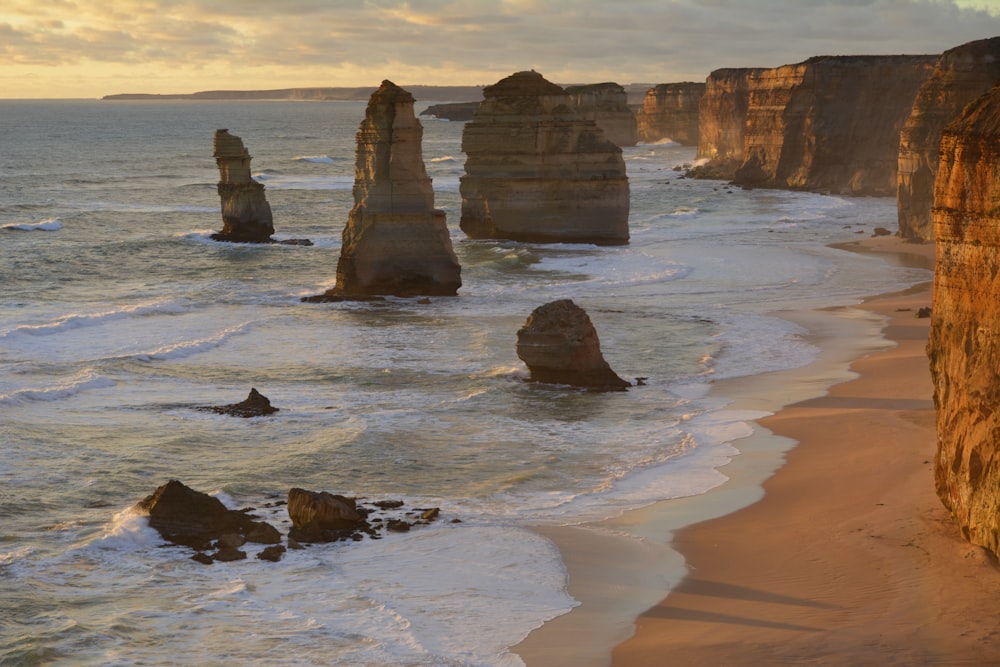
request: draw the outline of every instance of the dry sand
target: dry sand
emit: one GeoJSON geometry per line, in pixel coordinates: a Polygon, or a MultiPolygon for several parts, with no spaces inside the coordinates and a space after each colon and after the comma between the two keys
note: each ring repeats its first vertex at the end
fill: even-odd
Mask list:
{"type": "MultiPolygon", "coordinates": [[[[917,309],[931,305],[930,283],[902,293],[875,297],[855,307],[783,314],[811,331],[822,351],[818,361],[807,368],[719,383],[718,394],[734,399],[733,410],[774,412],[774,403],[788,406],[759,421],[753,435],[734,443],[741,453],[720,470],[730,479],[707,494],[668,501],[599,524],[541,528],[560,547],[569,572],[569,590],[582,606],[546,624],[514,649],[530,667],[583,666],[647,667],[713,665],[1000,665],[1000,568],[993,557],[964,541],[934,492],[932,464],[935,446],[933,395],[925,349],[930,319],[916,317],[917,309]]],[[[933,245],[914,246],[890,237],[867,239],[844,247],[853,251],[881,253],[889,261],[932,268],[933,245]]]]}

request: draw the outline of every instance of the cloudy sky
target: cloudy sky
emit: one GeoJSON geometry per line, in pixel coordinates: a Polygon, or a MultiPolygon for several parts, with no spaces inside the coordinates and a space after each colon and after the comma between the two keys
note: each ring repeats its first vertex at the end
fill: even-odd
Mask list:
{"type": "Polygon", "coordinates": [[[4,0],[0,6],[0,98],[96,97],[123,92],[169,93],[221,89],[263,89],[308,86],[375,86],[386,77],[400,84],[491,84],[517,70],[534,69],[559,84],[613,81],[624,84],[703,80],[711,70],[723,67],[772,66],[798,62],[814,55],[933,54],[972,40],[1000,35],[1000,0],[123,0],[4,0]]]}

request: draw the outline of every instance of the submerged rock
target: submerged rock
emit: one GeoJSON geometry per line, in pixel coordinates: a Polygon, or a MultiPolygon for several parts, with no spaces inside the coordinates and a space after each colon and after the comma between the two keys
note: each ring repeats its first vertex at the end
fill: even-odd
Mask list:
{"type": "Polygon", "coordinates": [[[621,390],[632,385],[617,375],[603,358],[597,333],[587,313],[568,298],[546,304],[535,309],[517,335],[517,355],[528,367],[532,381],[608,390],[621,390]]]}

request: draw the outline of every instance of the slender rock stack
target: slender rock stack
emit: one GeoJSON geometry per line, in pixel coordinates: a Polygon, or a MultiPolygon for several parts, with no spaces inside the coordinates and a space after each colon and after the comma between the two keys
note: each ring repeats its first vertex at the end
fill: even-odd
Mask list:
{"type": "Polygon", "coordinates": [[[229,134],[228,129],[218,129],[214,136],[214,152],[220,175],[220,180],[217,187],[220,196],[224,226],[221,232],[212,235],[213,240],[249,243],[272,243],[271,236],[274,232],[271,209],[264,195],[264,185],[252,180],[250,168],[251,157],[239,136],[229,134]]]}
{"type": "Polygon", "coordinates": [[[608,139],[594,121],[582,117],[567,92],[533,71],[516,73],[484,89],[484,98],[471,121],[464,127],[462,147],[467,156],[464,175],[461,180],[462,210],[461,229],[473,239],[496,238],[527,242],[565,242],[619,245],[628,243],[629,186],[621,149],[608,139]]]}
{"type": "Polygon", "coordinates": [[[409,93],[386,79],[371,97],[357,135],[356,173],[353,191],[355,203],[344,231],[335,287],[326,294],[304,299],[312,302],[379,295],[408,296],[454,296],[461,285],[461,268],[453,249],[443,211],[434,208],[434,192],[422,158],[422,127],[414,114],[414,97],[409,93]]]}
{"type": "Polygon", "coordinates": [[[928,347],[937,413],[938,450],[935,459],[935,479],[938,496],[954,517],[966,539],[1000,556],[1000,319],[1000,207],[1000,85],[967,106],[962,114],[942,131],[940,162],[936,177],[933,214],[937,251],[932,318],[928,347]]]}
{"type": "Polygon", "coordinates": [[[897,192],[899,235],[906,239],[933,240],[932,208],[934,196],[934,180],[938,168],[940,139],[943,128],[958,115],[967,104],[989,90],[1000,77],[1000,36],[967,43],[944,52],[939,58],[931,75],[923,84],[918,92],[909,117],[901,131],[898,161],[898,188],[897,192]]]}

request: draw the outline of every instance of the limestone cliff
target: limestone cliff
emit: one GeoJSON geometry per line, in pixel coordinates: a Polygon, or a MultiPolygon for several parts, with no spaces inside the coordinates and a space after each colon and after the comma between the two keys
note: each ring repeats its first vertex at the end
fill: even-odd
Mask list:
{"type": "Polygon", "coordinates": [[[344,231],[336,285],[331,296],[399,295],[455,295],[461,285],[459,264],[452,246],[443,211],[434,208],[434,192],[422,158],[422,127],[414,114],[414,97],[390,81],[384,81],[371,97],[357,135],[354,198],[355,203],[344,231]]]}
{"type": "Polygon", "coordinates": [[[461,229],[473,239],[501,238],[527,242],[570,242],[615,245],[628,243],[629,187],[621,149],[606,138],[594,121],[581,117],[567,91],[533,71],[516,73],[485,89],[484,99],[463,132],[462,149],[466,153],[465,174],[461,179],[462,210],[461,229]]]}
{"type": "Polygon", "coordinates": [[[936,56],[817,56],[802,63],[764,70],[750,77],[750,94],[745,127],[743,162],[734,175],[734,182],[746,186],[798,189],[858,195],[886,196],[895,194],[900,130],[910,113],[918,89],[931,73],[936,56]]]}
{"type": "Polygon", "coordinates": [[[582,117],[593,120],[602,130],[606,138],[620,147],[637,145],[638,140],[636,115],[629,106],[625,88],[616,83],[600,83],[581,86],[572,86],[564,88],[572,97],[582,117]]]}
{"type": "Polygon", "coordinates": [[[217,188],[221,201],[223,230],[211,237],[216,240],[237,242],[270,243],[274,231],[271,209],[265,197],[263,185],[252,179],[250,168],[251,157],[239,136],[229,134],[228,129],[218,129],[214,136],[214,154],[219,170],[220,178],[217,188]]]}
{"type": "Polygon", "coordinates": [[[649,143],[665,140],[671,140],[684,145],[697,145],[699,140],[699,105],[706,89],[706,83],[684,82],[660,84],[648,90],[643,101],[643,107],[637,115],[639,141],[649,143]]]}
{"type": "Polygon", "coordinates": [[[697,159],[699,164],[689,172],[691,176],[699,178],[731,180],[743,160],[744,140],[744,129],[749,103],[750,80],[766,70],[759,68],[729,68],[712,71],[706,80],[705,91],[699,104],[698,120],[699,124],[697,159]]]}
{"type": "Polygon", "coordinates": [[[966,107],[962,115],[944,129],[941,140],[939,169],[935,179],[933,217],[937,251],[932,319],[928,347],[937,413],[938,449],[934,464],[937,493],[957,521],[965,538],[1000,555],[1000,364],[1000,198],[1000,87],[995,87],[966,107]]]}
{"type": "Polygon", "coordinates": [[[938,166],[941,133],[944,127],[959,114],[966,105],[989,90],[1000,77],[1000,36],[964,44],[944,52],[937,61],[933,72],[919,89],[910,115],[902,129],[900,137],[898,163],[898,188],[897,192],[899,235],[906,239],[933,240],[932,208],[934,195],[934,181],[938,166]]]}

